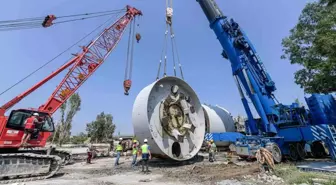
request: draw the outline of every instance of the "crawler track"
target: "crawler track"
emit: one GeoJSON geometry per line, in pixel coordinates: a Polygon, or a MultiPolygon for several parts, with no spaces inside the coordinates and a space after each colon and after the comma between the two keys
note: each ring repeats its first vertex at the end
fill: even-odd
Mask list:
{"type": "Polygon", "coordinates": [[[59,150],[55,148],[50,149],[46,148],[41,148],[43,149],[27,149],[19,151],[17,152],[20,153],[32,153],[42,155],[56,155],[60,157],[63,165],[66,165],[72,163],[72,156],[71,152],[64,150],[59,150]],[[48,151],[49,150],[51,151],[48,151]]]}
{"type": "Polygon", "coordinates": [[[51,155],[56,155],[60,157],[62,161],[62,164],[65,165],[69,164],[73,162],[72,157],[72,156],[71,152],[64,150],[56,150],[52,152],[51,151],[51,155]]]}
{"type": "Polygon", "coordinates": [[[13,154],[0,154],[0,184],[5,184],[19,182],[24,182],[38,180],[46,179],[52,177],[60,168],[62,164],[62,160],[59,156],[53,155],[42,155],[31,153],[17,153],[13,154]]]}

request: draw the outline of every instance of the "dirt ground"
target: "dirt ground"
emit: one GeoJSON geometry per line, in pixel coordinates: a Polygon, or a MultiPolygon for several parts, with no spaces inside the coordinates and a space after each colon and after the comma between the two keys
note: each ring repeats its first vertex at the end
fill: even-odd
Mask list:
{"type": "Polygon", "coordinates": [[[52,178],[45,180],[12,184],[15,185],[104,185],[131,185],[135,184],[144,185],[232,185],[278,185],[295,184],[300,185],[315,184],[322,180],[327,183],[318,183],[325,185],[336,185],[336,181],[334,174],[329,176],[323,173],[305,172],[299,171],[294,164],[281,164],[276,166],[274,173],[260,173],[258,164],[254,162],[239,161],[235,156],[228,161],[225,157],[224,153],[220,153],[216,156],[217,161],[212,163],[208,162],[207,154],[201,153],[198,159],[190,162],[184,162],[183,164],[173,161],[154,159],[150,160],[150,173],[146,174],[141,172],[141,166],[138,166],[134,169],[131,168],[131,157],[121,157],[119,167],[114,167],[115,158],[111,157],[94,159],[92,164],[85,164],[86,155],[84,149],[78,149],[78,152],[74,155],[76,159],[74,164],[65,166],[52,178]]]}
{"type": "Polygon", "coordinates": [[[121,158],[119,167],[114,167],[115,158],[103,158],[93,160],[93,164],[85,164],[85,162],[78,162],[72,165],[68,165],[61,169],[57,175],[51,179],[24,183],[26,185],[92,185],[131,185],[135,184],[158,185],[176,185],[197,184],[195,185],[218,184],[223,185],[230,184],[234,185],[257,184],[264,184],[262,181],[258,182],[258,180],[254,182],[251,181],[251,177],[257,177],[259,169],[255,163],[245,164],[234,164],[219,160],[213,163],[210,163],[205,159],[201,161],[190,164],[183,164],[185,165],[165,163],[159,160],[153,160],[150,166],[150,174],[145,174],[141,172],[141,167],[139,166],[135,169],[130,168],[131,158],[127,158],[121,158]]]}
{"type": "Polygon", "coordinates": [[[212,184],[227,179],[235,179],[242,180],[245,175],[257,175],[259,171],[258,166],[254,164],[238,166],[238,165],[232,163],[228,164],[229,163],[216,162],[214,163],[202,162],[197,164],[171,169],[164,169],[165,172],[164,177],[171,180],[177,179],[178,181],[185,182],[189,182],[205,184],[209,183],[212,184]]]}

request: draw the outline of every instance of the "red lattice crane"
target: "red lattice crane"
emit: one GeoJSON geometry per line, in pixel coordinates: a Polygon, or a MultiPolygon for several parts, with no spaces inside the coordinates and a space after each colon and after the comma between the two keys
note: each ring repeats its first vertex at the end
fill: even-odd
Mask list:
{"type": "MultiPolygon", "coordinates": [[[[61,163],[60,160],[69,160],[70,154],[60,151],[53,150],[52,152],[45,150],[29,150],[25,152],[18,152],[20,141],[24,134],[24,121],[34,113],[39,113],[39,117],[44,120],[43,124],[34,137],[28,141],[30,148],[44,147],[48,139],[54,131],[54,125],[51,116],[103,63],[119,42],[127,26],[133,21],[136,16],[142,15],[142,12],[130,6],[126,6],[126,13],[113,24],[107,28],[96,38],[86,46],[82,47],[82,52],[77,54],[69,61],[47,77],[28,90],[11,100],[7,103],[0,107],[0,164],[9,166],[2,169],[8,169],[5,171],[0,171],[0,184],[4,178],[18,178],[23,176],[30,177],[34,174],[38,179],[51,177],[57,171],[61,163]],[[65,77],[55,90],[47,101],[37,109],[23,109],[13,110],[7,118],[5,112],[58,74],[68,68],[69,70],[65,77]],[[21,169],[16,175],[13,171],[17,166],[23,166],[27,168],[25,171],[21,169]],[[12,163],[6,164],[5,160],[15,160],[19,163],[25,163],[19,165],[12,163]],[[41,165],[41,173],[36,174],[37,165],[41,165]],[[30,159],[36,160],[37,164],[29,163],[30,159]],[[45,163],[49,164],[48,168],[42,168],[45,163]],[[7,171],[11,172],[8,175],[7,171]],[[56,156],[59,155],[61,159],[56,156]]],[[[131,79],[125,79],[126,85],[131,79]]]]}

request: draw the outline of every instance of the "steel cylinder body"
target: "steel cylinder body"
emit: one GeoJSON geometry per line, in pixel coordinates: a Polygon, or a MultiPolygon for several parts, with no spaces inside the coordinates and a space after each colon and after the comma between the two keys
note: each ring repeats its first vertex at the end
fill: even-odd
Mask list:
{"type": "Polygon", "coordinates": [[[135,135],[141,144],[147,138],[151,153],[155,156],[166,157],[180,161],[187,160],[195,156],[201,147],[204,139],[205,129],[205,119],[203,110],[200,102],[194,90],[184,81],[175,77],[165,77],[145,87],[138,95],[133,106],[132,119],[135,135]]]}
{"type": "MultiPolygon", "coordinates": [[[[234,132],[236,131],[233,118],[232,117],[230,113],[225,109],[221,107],[216,105],[216,106],[204,104],[202,104],[203,109],[204,111],[206,128],[205,129],[206,133],[217,133],[234,132]]],[[[218,146],[229,146],[230,142],[222,141],[218,141],[214,140],[215,144],[218,146]]]]}

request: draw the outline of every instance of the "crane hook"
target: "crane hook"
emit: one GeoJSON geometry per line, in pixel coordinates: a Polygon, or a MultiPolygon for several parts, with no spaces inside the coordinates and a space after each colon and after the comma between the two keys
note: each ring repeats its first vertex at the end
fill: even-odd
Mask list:
{"type": "Polygon", "coordinates": [[[137,43],[139,43],[140,39],[141,41],[141,37],[140,33],[137,33],[136,36],[137,43]]]}
{"type": "Polygon", "coordinates": [[[133,82],[129,79],[125,80],[124,81],[123,85],[124,87],[124,92],[125,90],[124,94],[126,95],[129,95],[129,91],[131,87],[132,83],[133,82]]]}

